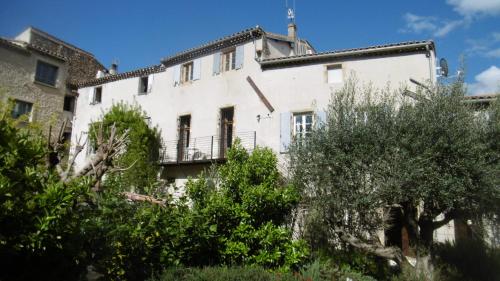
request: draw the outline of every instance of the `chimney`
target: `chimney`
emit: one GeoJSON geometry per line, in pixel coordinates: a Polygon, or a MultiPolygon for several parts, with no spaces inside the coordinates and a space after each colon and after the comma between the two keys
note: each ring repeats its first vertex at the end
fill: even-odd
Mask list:
{"type": "Polygon", "coordinates": [[[112,63],[111,67],[109,71],[110,74],[113,75],[117,74],[117,70],[118,66],[117,63],[112,63]]]}
{"type": "Polygon", "coordinates": [[[288,37],[292,38],[291,39],[295,41],[296,40],[297,32],[297,27],[295,23],[289,23],[288,26],[288,37]]]}

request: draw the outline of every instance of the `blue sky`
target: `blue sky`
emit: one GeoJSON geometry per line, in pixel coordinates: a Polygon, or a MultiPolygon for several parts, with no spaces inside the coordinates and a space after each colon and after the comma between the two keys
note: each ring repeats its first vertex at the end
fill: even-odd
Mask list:
{"type": "MultiPolygon", "coordinates": [[[[286,0],[262,0],[242,1],[238,0],[200,1],[191,0],[177,1],[101,1],[55,1],[15,0],[2,3],[0,11],[0,37],[12,37],[30,25],[37,27],[94,54],[102,63],[108,66],[114,58],[119,60],[119,70],[124,71],[159,63],[160,58],[243,29],[259,25],[268,31],[286,33],[286,0]]],[[[361,47],[402,41],[432,39],[436,42],[438,58],[444,57],[449,61],[451,76],[456,72],[461,56],[464,56],[467,73],[466,80],[472,93],[500,91],[500,0],[478,0],[362,1],[358,0],[344,1],[295,0],[296,20],[300,37],[307,39],[320,51],[361,47]]],[[[288,0],[289,6],[293,5],[293,0],[288,0]]]]}

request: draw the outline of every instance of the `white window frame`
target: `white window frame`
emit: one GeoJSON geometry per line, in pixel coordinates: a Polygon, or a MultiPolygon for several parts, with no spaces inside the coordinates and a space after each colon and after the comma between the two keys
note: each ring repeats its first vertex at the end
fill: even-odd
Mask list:
{"type": "Polygon", "coordinates": [[[221,66],[220,72],[226,72],[231,71],[236,69],[236,48],[232,48],[221,52],[221,63],[220,68],[221,66]]]}
{"type": "MultiPolygon", "coordinates": [[[[32,120],[33,107],[33,103],[22,100],[16,99],[14,99],[13,102],[14,102],[14,106],[12,110],[13,112],[16,107],[17,104],[23,104],[31,106],[29,112],[25,113],[13,118],[19,118],[22,116],[26,115],[28,118],[28,122],[31,122],[32,120]]],[[[12,115],[14,112],[11,113],[11,114],[12,115]]]]}
{"type": "Polygon", "coordinates": [[[138,93],[139,95],[143,95],[148,93],[150,87],[149,83],[151,82],[149,78],[149,76],[142,76],[140,77],[139,78],[138,93]],[[143,80],[144,78],[146,81],[145,86],[143,80]],[[144,88],[144,92],[143,90],[144,88]]]}
{"type": "Polygon", "coordinates": [[[97,86],[99,87],[94,87],[92,98],[91,106],[92,105],[94,105],[102,103],[102,96],[103,90],[102,86],[97,86]],[[97,89],[100,89],[100,100],[98,101],[96,100],[97,94],[97,89]]]}
{"type": "Polygon", "coordinates": [[[312,133],[314,127],[315,119],[315,115],[313,111],[307,111],[305,112],[297,112],[292,114],[292,137],[295,138],[305,138],[312,133]],[[310,121],[308,124],[307,120],[309,116],[310,117],[310,121]]]}
{"type": "Polygon", "coordinates": [[[187,83],[193,81],[193,75],[194,63],[195,62],[191,61],[181,65],[181,83],[187,83]]]}

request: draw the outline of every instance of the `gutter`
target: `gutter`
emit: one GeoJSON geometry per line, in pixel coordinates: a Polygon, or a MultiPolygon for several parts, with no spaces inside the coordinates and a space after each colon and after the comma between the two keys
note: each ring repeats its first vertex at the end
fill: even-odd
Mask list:
{"type": "Polygon", "coordinates": [[[426,51],[426,48],[434,49],[434,45],[432,41],[425,41],[425,42],[406,45],[400,45],[384,47],[370,49],[366,49],[347,51],[341,52],[343,51],[328,53],[323,53],[306,55],[283,58],[270,59],[261,61],[261,66],[267,66],[308,61],[320,60],[325,59],[339,58],[349,56],[363,56],[372,54],[387,53],[401,51],[414,51],[417,49],[422,48],[422,51],[426,51]]]}

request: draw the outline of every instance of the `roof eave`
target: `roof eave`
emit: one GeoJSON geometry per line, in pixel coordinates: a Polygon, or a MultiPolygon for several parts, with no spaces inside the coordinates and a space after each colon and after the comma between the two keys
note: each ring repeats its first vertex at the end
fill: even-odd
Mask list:
{"type": "Polygon", "coordinates": [[[424,41],[424,42],[406,45],[399,45],[377,48],[371,48],[359,50],[354,50],[342,52],[321,53],[315,54],[296,56],[285,58],[280,58],[264,60],[260,62],[262,67],[271,66],[275,66],[287,64],[302,63],[325,60],[340,58],[351,57],[355,57],[379,55],[385,54],[396,53],[418,52],[422,51],[426,51],[428,47],[432,50],[434,50],[434,41],[424,41]]]}
{"type": "Polygon", "coordinates": [[[213,41],[198,47],[191,49],[185,51],[172,56],[161,59],[161,63],[166,67],[180,63],[186,61],[191,60],[198,57],[229,47],[242,43],[247,42],[257,37],[261,36],[264,32],[261,27],[257,27],[245,30],[223,38],[218,40],[213,41]]]}

